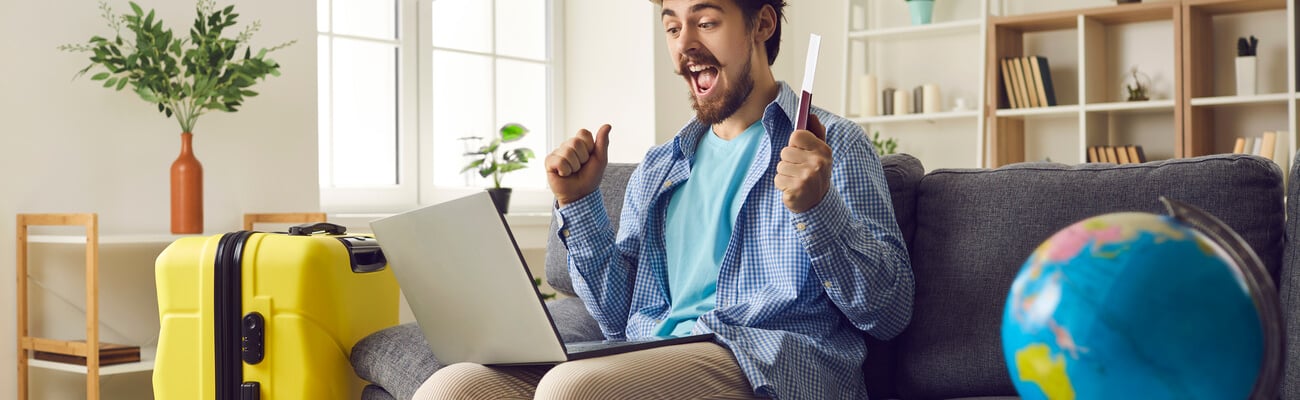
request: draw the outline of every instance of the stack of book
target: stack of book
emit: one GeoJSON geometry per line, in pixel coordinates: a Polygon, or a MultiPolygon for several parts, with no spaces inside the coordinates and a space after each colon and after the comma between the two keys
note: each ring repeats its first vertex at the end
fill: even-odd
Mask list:
{"type": "Polygon", "coordinates": [[[1048,107],[1057,105],[1047,58],[1041,56],[1006,57],[1000,60],[1000,71],[1005,90],[1003,99],[1007,107],[1014,108],[1048,107]]]}
{"type": "Polygon", "coordinates": [[[1235,142],[1234,147],[1232,152],[1236,154],[1247,154],[1261,156],[1279,163],[1287,157],[1284,146],[1279,146],[1278,142],[1283,132],[1270,131],[1264,133],[1259,137],[1238,137],[1235,142]]]}
{"type": "Polygon", "coordinates": [[[1118,145],[1114,146],[1090,146],[1087,151],[1087,162],[1097,162],[1121,164],[1140,163],[1147,161],[1143,150],[1140,145],[1118,145]]]}

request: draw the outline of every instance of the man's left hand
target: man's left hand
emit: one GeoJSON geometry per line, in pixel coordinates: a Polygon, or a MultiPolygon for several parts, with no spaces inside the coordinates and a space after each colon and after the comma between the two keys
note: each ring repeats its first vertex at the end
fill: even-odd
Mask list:
{"type": "Polygon", "coordinates": [[[777,189],[783,192],[783,201],[786,207],[795,213],[802,213],[816,206],[827,193],[831,185],[832,161],[832,152],[825,140],[826,136],[825,129],[811,112],[808,117],[808,130],[796,130],[791,134],[788,146],[781,151],[781,160],[777,166],[777,172],[774,182],[777,189]]]}

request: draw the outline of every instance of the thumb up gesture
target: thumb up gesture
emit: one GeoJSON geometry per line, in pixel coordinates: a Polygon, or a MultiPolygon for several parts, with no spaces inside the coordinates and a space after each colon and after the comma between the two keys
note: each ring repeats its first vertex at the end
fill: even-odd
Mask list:
{"type": "Polygon", "coordinates": [[[831,185],[832,161],[832,150],[826,142],[826,131],[815,115],[809,114],[808,130],[793,130],[788,145],[780,153],[780,161],[777,166],[777,173],[774,179],[775,187],[783,193],[783,202],[788,209],[795,213],[802,213],[816,206],[827,193],[831,185]]]}
{"type": "Polygon", "coordinates": [[[562,206],[576,201],[597,190],[608,162],[609,133],[612,127],[607,124],[602,126],[594,137],[591,132],[585,129],[580,130],[577,135],[567,140],[546,157],[545,162],[548,182],[558,204],[562,206]]]}

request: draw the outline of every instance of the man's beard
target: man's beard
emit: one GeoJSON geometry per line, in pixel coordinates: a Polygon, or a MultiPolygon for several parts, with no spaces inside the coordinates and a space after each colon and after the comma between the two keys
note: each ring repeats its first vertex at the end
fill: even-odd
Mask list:
{"type": "Polygon", "coordinates": [[[750,53],[746,58],[746,62],[742,69],[741,74],[735,81],[736,85],[730,85],[712,101],[701,102],[693,92],[689,94],[693,109],[697,112],[696,118],[699,122],[706,125],[713,125],[721,122],[736,113],[750,95],[754,87],[754,81],[751,74],[752,58],[753,50],[751,46],[750,53]]]}

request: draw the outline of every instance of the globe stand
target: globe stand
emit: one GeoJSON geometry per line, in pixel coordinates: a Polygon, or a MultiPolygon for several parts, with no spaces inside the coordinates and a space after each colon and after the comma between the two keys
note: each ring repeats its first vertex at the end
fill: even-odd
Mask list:
{"type": "Polygon", "coordinates": [[[1185,203],[1162,196],[1158,199],[1165,205],[1170,217],[1189,226],[1210,238],[1215,243],[1225,246],[1224,251],[1241,268],[1239,272],[1254,300],[1262,326],[1264,345],[1262,357],[1263,362],[1252,391],[1250,399],[1276,399],[1284,361],[1284,337],[1280,305],[1280,298],[1270,274],[1258,256],[1240,236],[1223,222],[1205,211],[1185,203]]]}

